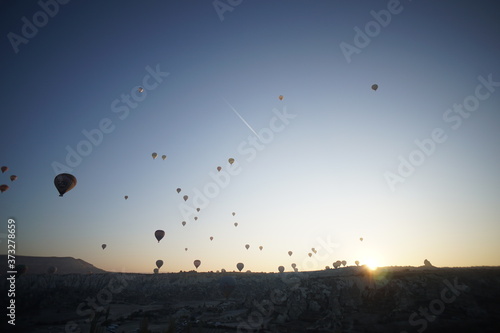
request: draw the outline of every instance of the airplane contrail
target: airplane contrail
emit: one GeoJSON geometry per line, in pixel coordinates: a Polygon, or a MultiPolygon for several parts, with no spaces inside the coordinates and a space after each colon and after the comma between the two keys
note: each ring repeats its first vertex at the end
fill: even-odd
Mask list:
{"type": "Polygon", "coordinates": [[[226,103],[232,110],[243,122],[257,137],[258,138],[260,139],[260,137],[257,133],[248,123],[234,108],[232,105],[230,105],[228,101],[224,99],[224,100],[226,103]]]}

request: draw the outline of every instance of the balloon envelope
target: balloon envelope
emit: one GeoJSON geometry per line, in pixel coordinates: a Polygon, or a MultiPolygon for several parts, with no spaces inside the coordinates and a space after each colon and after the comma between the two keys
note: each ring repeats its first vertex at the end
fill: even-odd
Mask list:
{"type": "Polygon", "coordinates": [[[246,244],[245,247],[247,250],[249,249],[250,245],[248,244],[246,244]]]}
{"type": "Polygon", "coordinates": [[[166,155],[162,155],[162,159],[164,160],[168,157],[166,155]]]}
{"type": "Polygon", "coordinates": [[[228,161],[231,165],[233,164],[235,160],[233,159],[235,158],[229,158],[228,161]]]}
{"type": "Polygon", "coordinates": [[[181,192],[181,188],[177,188],[176,190],[178,194],[179,193],[181,192]]]}
{"type": "Polygon", "coordinates": [[[0,192],[2,193],[6,191],[10,188],[8,185],[2,184],[4,185],[0,185],[0,192]]]}
{"type": "Polygon", "coordinates": [[[101,246],[103,250],[108,246],[106,244],[102,244],[101,246]]]}
{"type": "Polygon", "coordinates": [[[156,262],[156,266],[158,267],[159,270],[163,265],[163,261],[161,260],[157,260],[156,262]]]}
{"type": "Polygon", "coordinates": [[[308,256],[311,257],[312,255],[312,253],[308,253],[308,256]]]}
{"type": "Polygon", "coordinates": [[[259,248],[262,252],[263,247],[264,246],[259,246],[259,248]]]}
{"type": "Polygon", "coordinates": [[[288,251],[288,255],[290,256],[294,253],[292,251],[288,251]]]}
{"type": "Polygon", "coordinates": [[[213,237],[211,235],[210,240],[213,241],[213,237]]]}
{"type": "Polygon", "coordinates": [[[159,271],[158,268],[154,268],[153,272],[155,273],[153,274],[158,274],[159,271]]]}
{"type": "Polygon", "coordinates": [[[155,151],[153,154],[152,152],[152,158],[155,159],[156,159],[158,155],[155,151]]]}
{"type": "Polygon", "coordinates": [[[11,181],[13,181],[17,180],[18,177],[15,175],[11,175],[10,178],[11,181]]]}
{"type": "Polygon", "coordinates": [[[183,196],[184,201],[187,201],[188,200],[188,196],[186,195],[183,196]]]}
{"type": "Polygon", "coordinates": [[[222,171],[222,167],[218,166],[217,169],[220,173],[221,169],[222,171]]]}
{"type": "Polygon", "coordinates": [[[201,265],[201,261],[199,260],[195,260],[194,263],[194,265],[196,269],[201,265]]]}
{"type": "Polygon", "coordinates": [[[57,175],[54,179],[54,184],[60,194],[59,196],[61,197],[67,192],[74,188],[76,186],[77,182],[76,178],[73,175],[65,173],[64,173],[57,175]]]}
{"type": "Polygon", "coordinates": [[[200,208],[195,209],[197,210],[198,213],[200,210],[200,208]]]}
{"type": "Polygon", "coordinates": [[[236,280],[231,276],[225,276],[221,278],[219,282],[221,291],[225,298],[227,299],[232,293],[235,288],[236,284],[236,280]]]}
{"type": "Polygon", "coordinates": [[[363,241],[363,238],[361,236],[360,241],[363,241]]]}
{"type": "Polygon", "coordinates": [[[155,236],[158,241],[158,244],[163,237],[164,237],[165,233],[163,230],[156,230],[155,232],[155,236]]]}
{"type": "Polygon", "coordinates": [[[128,195],[124,196],[124,197],[126,201],[128,199],[128,195]]]}
{"type": "Polygon", "coordinates": [[[281,100],[283,100],[284,96],[283,98],[283,95],[280,95],[279,98],[281,100]]]}
{"type": "Polygon", "coordinates": [[[142,93],[144,90],[142,87],[139,87],[138,90],[138,92],[142,93]]]}
{"type": "Polygon", "coordinates": [[[371,86],[372,90],[376,91],[378,89],[378,85],[376,84],[374,84],[371,86]]]}
{"type": "Polygon", "coordinates": [[[283,273],[285,268],[283,267],[285,266],[279,266],[278,269],[279,272],[282,273],[283,273]]]}
{"type": "Polygon", "coordinates": [[[244,267],[244,264],[242,263],[238,263],[236,266],[239,271],[241,272],[244,267]]]}
{"type": "Polygon", "coordinates": [[[2,166],[1,169],[2,173],[3,173],[9,170],[10,169],[6,166],[2,166]]]}
{"type": "Polygon", "coordinates": [[[186,222],[184,221],[182,221],[182,225],[185,226],[186,224],[186,222]]]}
{"type": "Polygon", "coordinates": [[[235,221],[234,226],[237,227],[238,225],[237,221],[236,223],[235,221]]]}

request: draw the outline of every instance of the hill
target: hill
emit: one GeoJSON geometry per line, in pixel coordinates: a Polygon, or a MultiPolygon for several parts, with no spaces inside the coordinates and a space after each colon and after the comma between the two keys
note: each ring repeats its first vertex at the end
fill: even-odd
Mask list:
{"type": "MultiPolygon", "coordinates": [[[[25,274],[47,274],[50,267],[57,267],[57,274],[77,274],[100,273],[106,273],[106,271],[102,270],[83,260],[70,257],[47,257],[25,256],[21,256],[15,255],[16,265],[26,265],[28,269],[25,274]]],[[[0,255],[0,259],[4,266],[3,271],[7,271],[7,255],[0,255]]]]}

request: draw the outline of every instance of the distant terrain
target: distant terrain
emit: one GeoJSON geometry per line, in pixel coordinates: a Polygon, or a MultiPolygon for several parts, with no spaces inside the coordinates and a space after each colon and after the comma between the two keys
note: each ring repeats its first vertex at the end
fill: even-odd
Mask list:
{"type": "MultiPolygon", "coordinates": [[[[105,273],[106,271],[102,270],[83,260],[70,257],[48,257],[22,256],[16,255],[15,258],[16,265],[23,265],[27,266],[27,270],[25,274],[49,274],[49,268],[54,267],[58,270],[54,273],[59,274],[77,274],[100,273],[105,273]]],[[[0,260],[4,268],[3,272],[7,271],[7,255],[0,255],[0,260]]]]}
{"type": "MultiPolygon", "coordinates": [[[[229,272],[225,273],[200,273],[194,272],[147,274],[125,273],[106,273],[84,274],[94,265],[83,264],[83,274],[23,274],[16,279],[16,328],[18,332],[50,333],[61,332],[213,332],[377,332],[427,332],[500,332],[500,267],[437,268],[433,267],[385,267],[372,271],[365,267],[352,266],[310,272],[250,273],[229,272]]],[[[63,270],[76,269],[81,261],[71,258],[61,258],[68,266],[63,270]]],[[[3,277],[0,283],[4,290],[8,289],[7,280],[3,277]]],[[[35,270],[42,271],[52,258],[47,258],[47,262],[35,270]]]]}

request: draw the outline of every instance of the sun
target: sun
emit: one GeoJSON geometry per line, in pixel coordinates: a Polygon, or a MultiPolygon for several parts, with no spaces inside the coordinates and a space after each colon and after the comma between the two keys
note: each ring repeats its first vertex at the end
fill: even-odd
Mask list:
{"type": "Polygon", "coordinates": [[[365,264],[366,264],[366,265],[369,269],[373,271],[377,269],[378,267],[378,266],[377,262],[373,259],[368,259],[365,264]]]}

